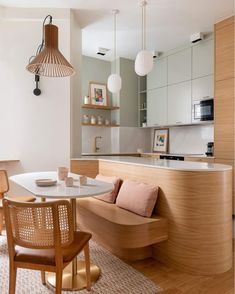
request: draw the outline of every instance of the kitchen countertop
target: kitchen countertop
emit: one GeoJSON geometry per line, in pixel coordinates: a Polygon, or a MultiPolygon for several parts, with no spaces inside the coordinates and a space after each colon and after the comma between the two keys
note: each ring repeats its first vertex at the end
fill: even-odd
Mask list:
{"type": "Polygon", "coordinates": [[[232,170],[232,167],[228,165],[210,163],[198,162],[186,161],[162,160],[154,158],[135,157],[121,156],[104,156],[106,157],[98,156],[91,156],[93,157],[79,158],[73,158],[70,160],[98,160],[119,163],[123,164],[142,165],[148,167],[160,168],[165,169],[181,171],[189,171],[214,172],[232,170]]]}
{"type": "Polygon", "coordinates": [[[140,153],[135,152],[121,153],[100,153],[96,152],[98,153],[82,153],[82,156],[133,156],[131,155],[136,156],[140,156],[140,153]]]}

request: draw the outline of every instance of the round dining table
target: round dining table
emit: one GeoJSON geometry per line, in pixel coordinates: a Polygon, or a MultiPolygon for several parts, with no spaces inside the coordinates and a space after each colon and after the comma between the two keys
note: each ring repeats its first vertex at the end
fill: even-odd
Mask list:
{"type": "MultiPolygon", "coordinates": [[[[75,230],[77,230],[76,207],[76,198],[81,198],[99,195],[112,191],[113,187],[113,184],[99,181],[91,178],[87,178],[87,184],[81,186],[79,180],[80,176],[76,174],[70,173],[68,176],[73,178],[74,183],[72,187],[68,187],[65,185],[65,181],[59,181],[57,172],[51,171],[53,172],[36,172],[19,174],[10,177],[10,180],[22,187],[37,197],[41,198],[41,201],[46,201],[46,199],[55,200],[62,199],[66,199],[70,200],[72,207],[74,224],[75,230]],[[35,183],[39,179],[49,179],[57,181],[55,185],[51,186],[40,187],[35,183]]],[[[86,287],[86,279],[85,262],[76,258],[63,270],[63,275],[62,290],[80,290],[86,287]]],[[[91,262],[91,277],[92,283],[95,283],[99,277],[101,272],[100,268],[91,262]]],[[[47,273],[47,279],[48,283],[55,287],[55,273],[47,273]]]]}

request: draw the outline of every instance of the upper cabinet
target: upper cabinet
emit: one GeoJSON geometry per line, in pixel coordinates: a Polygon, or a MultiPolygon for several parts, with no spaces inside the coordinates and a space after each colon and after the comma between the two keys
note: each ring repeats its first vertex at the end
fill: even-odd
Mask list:
{"type": "Polygon", "coordinates": [[[185,82],[169,86],[168,89],[168,124],[170,125],[187,124],[191,124],[191,81],[186,81],[188,82],[185,82]]]}
{"type": "Polygon", "coordinates": [[[147,95],[147,125],[150,126],[160,126],[167,125],[167,87],[161,87],[163,88],[156,89],[148,92],[147,95]]]}
{"type": "Polygon", "coordinates": [[[192,72],[191,65],[191,48],[188,48],[183,50],[169,56],[168,57],[168,85],[171,84],[183,82],[191,79],[191,70],[192,72]]]}
{"type": "Polygon", "coordinates": [[[192,98],[193,100],[197,100],[213,98],[214,96],[214,79],[213,75],[208,75],[210,76],[207,76],[199,78],[192,80],[192,98]]]}
{"type": "Polygon", "coordinates": [[[213,74],[214,70],[214,44],[213,40],[209,40],[207,41],[199,42],[198,44],[193,46],[192,49],[192,77],[193,79],[213,74]]]}
{"type": "Polygon", "coordinates": [[[152,71],[147,75],[147,89],[149,90],[165,86],[167,85],[167,58],[161,58],[163,59],[158,59],[154,62],[154,66],[152,71]]]}

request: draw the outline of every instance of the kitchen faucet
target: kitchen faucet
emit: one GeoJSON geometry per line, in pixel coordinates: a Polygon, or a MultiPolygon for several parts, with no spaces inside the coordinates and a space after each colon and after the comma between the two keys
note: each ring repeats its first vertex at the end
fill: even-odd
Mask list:
{"type": "Polygon", "coordinates": [[[97,136],[95,137],[94,146],[94,152],[97,153],[100,149],[97,145],[97,139],[102,139],[102,137],[101,136],[97,136]]]}

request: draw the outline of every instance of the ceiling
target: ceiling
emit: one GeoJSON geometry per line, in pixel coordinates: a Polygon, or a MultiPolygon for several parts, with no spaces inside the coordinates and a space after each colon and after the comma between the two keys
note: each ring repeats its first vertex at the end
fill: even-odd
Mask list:
{"type": "MultiPolygon", "coordinates": [[[[138,4],[138,0],[53,0],[0,0],[0,5],[11,7],[24,7],[71,8],[76,9],[76,15],[81,26],[83,34],[83,54],[107,60],[112,60],[112,51],[108,53],[105,57],[100,57],[96,55],[97,47],[113,49],[113,22],[112,9],[119,9],[120,13],[118,16],[118,30],[117,34],[118,42],[118,55],[127,58],[134,59],[138,51],[141,47],[141,10],[138,4]]],[[[209,33],[213,31],[213,24],[225,18],[234,14],[234,0],[148,0],[147,13],[147,45],[148,49],[163,52],[188,43],[190,35],[197,32],[209,33]]]]}

